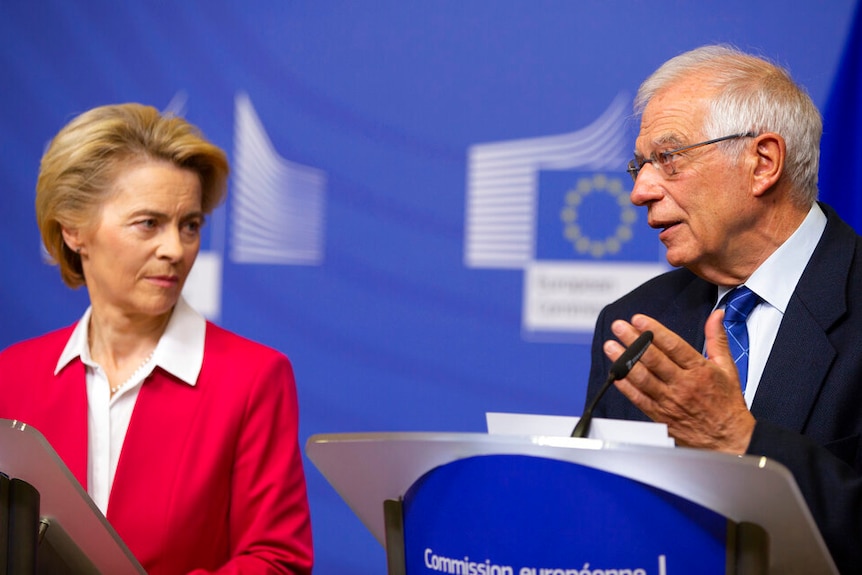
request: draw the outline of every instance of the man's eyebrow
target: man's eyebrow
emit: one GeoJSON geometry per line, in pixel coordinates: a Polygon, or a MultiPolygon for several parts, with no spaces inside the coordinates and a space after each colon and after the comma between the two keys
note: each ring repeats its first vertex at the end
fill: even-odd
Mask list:
{"type": "MultiPolygon", "coordinates": [[[[668,132],[658,136],[649,141],[648,144],[651,150],[664,147],[679,147],[685,145],[683,138],[678,133],[668,132]]],[[[646,157],[637,151],[637,147],[635,145],[634,156],[639,158],[646,157]]]]}
{"type": "Polygon", "coordinates": [[[652,141],[652,144],[657,147],[660,146],[680,146],[684,145],[684,141],[678,134],[674,133],[668,133],[660,136],[656,138],[652,141]]]}

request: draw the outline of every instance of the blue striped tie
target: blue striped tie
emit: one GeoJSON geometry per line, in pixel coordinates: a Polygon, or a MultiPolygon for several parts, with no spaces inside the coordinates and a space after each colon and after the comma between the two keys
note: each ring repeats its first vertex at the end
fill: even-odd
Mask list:
{"type": "Polygon", "coordinates": [[[746,388],[748,372],[749,346],[749,339],[746,321],[753,308],[761,302],[761,298],[744,285],[733,289],[724,297],[725,309],[724,326],[727,332],[730,351],[737,366],[741,386],[743,393],[746,388]]]}

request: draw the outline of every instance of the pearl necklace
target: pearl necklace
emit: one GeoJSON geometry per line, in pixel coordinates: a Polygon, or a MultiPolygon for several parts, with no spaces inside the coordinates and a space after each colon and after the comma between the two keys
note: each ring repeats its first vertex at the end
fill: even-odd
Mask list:
{"type": "Polygon", "coordinates": [[[138,378],[143,371],[148,367],[152,360],[154,355],[155,350],[153,350],[147,357],[144,361],[133,373],[126,381],[116,386],[112,386],[110,389],[112,396],[138,378]]]}

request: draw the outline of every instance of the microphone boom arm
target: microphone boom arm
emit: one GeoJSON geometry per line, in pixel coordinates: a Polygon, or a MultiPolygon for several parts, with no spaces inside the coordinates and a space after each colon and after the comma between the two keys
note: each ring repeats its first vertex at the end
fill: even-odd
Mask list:
{"type": "Polygon", "coordinates": [[[653,332],[645,331],[633,342],[611,366],[607,379],[587,407],[572,432],[571,437],[582,438],[587,437],[592,419],[592,413],[598,402],[613,382],[624,378],[635,364],[643,355],[653,339],[653,332]]]}

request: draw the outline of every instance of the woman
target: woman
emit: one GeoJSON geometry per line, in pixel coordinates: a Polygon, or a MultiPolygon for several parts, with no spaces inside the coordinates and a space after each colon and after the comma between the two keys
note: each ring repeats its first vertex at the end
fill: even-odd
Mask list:
{"type": "Polygon", "coordinates": [[[224,199],[228,167],[224,152],[204,139],[197,129],[181,118],[160,115],[154,108],[133,104],[98,107],[77,117],[59,132],[43,157],[37,187],[36,212],[44,244],[70,288],[86,285],[91,304],[77,324],[15,345],[0,353],[0,417],[24,421],[42,432],[150,575],[191,573],[258,574],[310,574],[312,551],[309,511],[297,434],[298,412],[292,368],[284,355],[228,332],[206,321],[183,300],[181,290],[198,253],[203,219],[224,199]]]}

